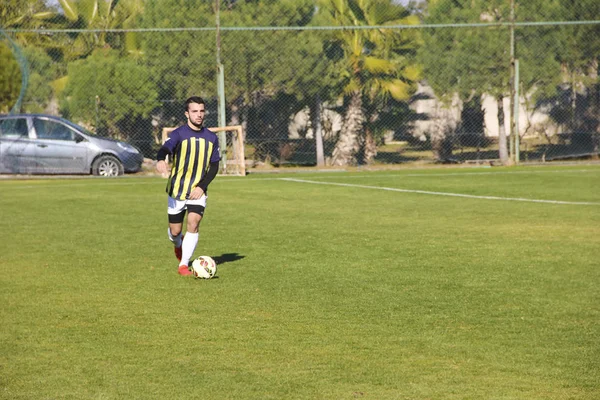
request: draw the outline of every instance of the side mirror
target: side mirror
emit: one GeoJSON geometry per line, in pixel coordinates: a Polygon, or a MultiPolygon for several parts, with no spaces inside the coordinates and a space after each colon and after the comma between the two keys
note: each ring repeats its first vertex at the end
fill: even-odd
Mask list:
{"type": "Polygon", "coordinates": [[[76,143],[79,143],[84,141],[86,139],[80,135],[76,134],[75,133],[75,137],[74,139],[76,143]]]}

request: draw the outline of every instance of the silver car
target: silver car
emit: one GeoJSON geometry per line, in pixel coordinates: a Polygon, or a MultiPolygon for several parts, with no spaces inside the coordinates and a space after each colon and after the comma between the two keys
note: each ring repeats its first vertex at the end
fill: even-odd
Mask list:
{"type": "Polygon", "coordinates": [[[129,172],[136,172],[140,170],[144,157],[137,148],[127,143],[95,135],[84,128],[65,119],[53,116],[37,114],[0,115],[0,173],[11,174],[92,174],[102,176],[117,176],[129,172]]]}

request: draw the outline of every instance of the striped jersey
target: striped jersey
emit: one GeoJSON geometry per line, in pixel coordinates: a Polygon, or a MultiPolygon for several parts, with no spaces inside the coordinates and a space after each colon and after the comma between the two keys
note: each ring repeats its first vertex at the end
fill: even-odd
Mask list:
{"type": "Polygon", "coordinates": [[[184,200],[188,198],[191,192],[198,184],[208,171],[210,163],[219,162],[221,158],[218,139],[217,135],[206,128],[196,131],[192,129],[186,124],[172,131],[163,146],[172,156],[172,166],[166,189],[166,191],[173,199],[184,200]]]}

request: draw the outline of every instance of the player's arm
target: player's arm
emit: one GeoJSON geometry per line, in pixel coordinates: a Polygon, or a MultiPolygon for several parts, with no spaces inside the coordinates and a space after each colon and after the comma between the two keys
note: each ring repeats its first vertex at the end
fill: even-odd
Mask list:
{"type": "Polygon", "coordinates": [[[168,138],[158,151],[156,157],[157,161],[156,168],[159,173],[164,174],[168,172],[168,166],[166,162],[166,157],[171,154],[172,154],[173,150],[172,146],[176,141],[172,138],[168,138]]]}
{"type": "Polygon", "coordinates": [[[169,153],[164,147],[161,147],[158,152],[157,155],[157,161],[156,168],[159,173],[163,174],[167,172],[168,167],[166,161],[166,156],[171,153],[169,153]]]}
{"type": "Polygon", "coordinates": [[[216,176],[218,172],[219,166],[219,161],[215,162],[211,162],[208,170],[204,176],[200,181],[196,187],[192,190],[188,198],[188,199],[192,200],[196,200],[201,198],[206,192],[208,186],[216,176]]]}
{"type": "Polygon", "coordinates": [[[201,188],[205,194],[208,186],[216,176],[218,172],[219,166],[221,159],[219,144],[218,139],[214,141],[214,144],[210,159],[209,169],[205,175],[201,180],[197,186],[201,188]]]}
{"type": "Polygon", "coordinates": [[[216,162],[211,162],[209,166],[209,169],[205,175],[200,181],[197,186],[198,187],[205,193],[209,184],[211,183],[216,176],[218,172],[219,167],[219,163],[218,161],[216,162]]]}

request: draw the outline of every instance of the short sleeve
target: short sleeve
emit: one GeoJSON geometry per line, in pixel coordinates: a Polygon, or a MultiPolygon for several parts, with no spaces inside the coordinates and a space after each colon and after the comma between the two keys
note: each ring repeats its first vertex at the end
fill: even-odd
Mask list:
{"type": "Polygon", "coordinates": [[[167,149],[171,155],[174,151],[180,141],[180,137],[179,132],[178,130],[173,130],[170,134],[166,141],[164,142],[163,147],[167,149]]]}

